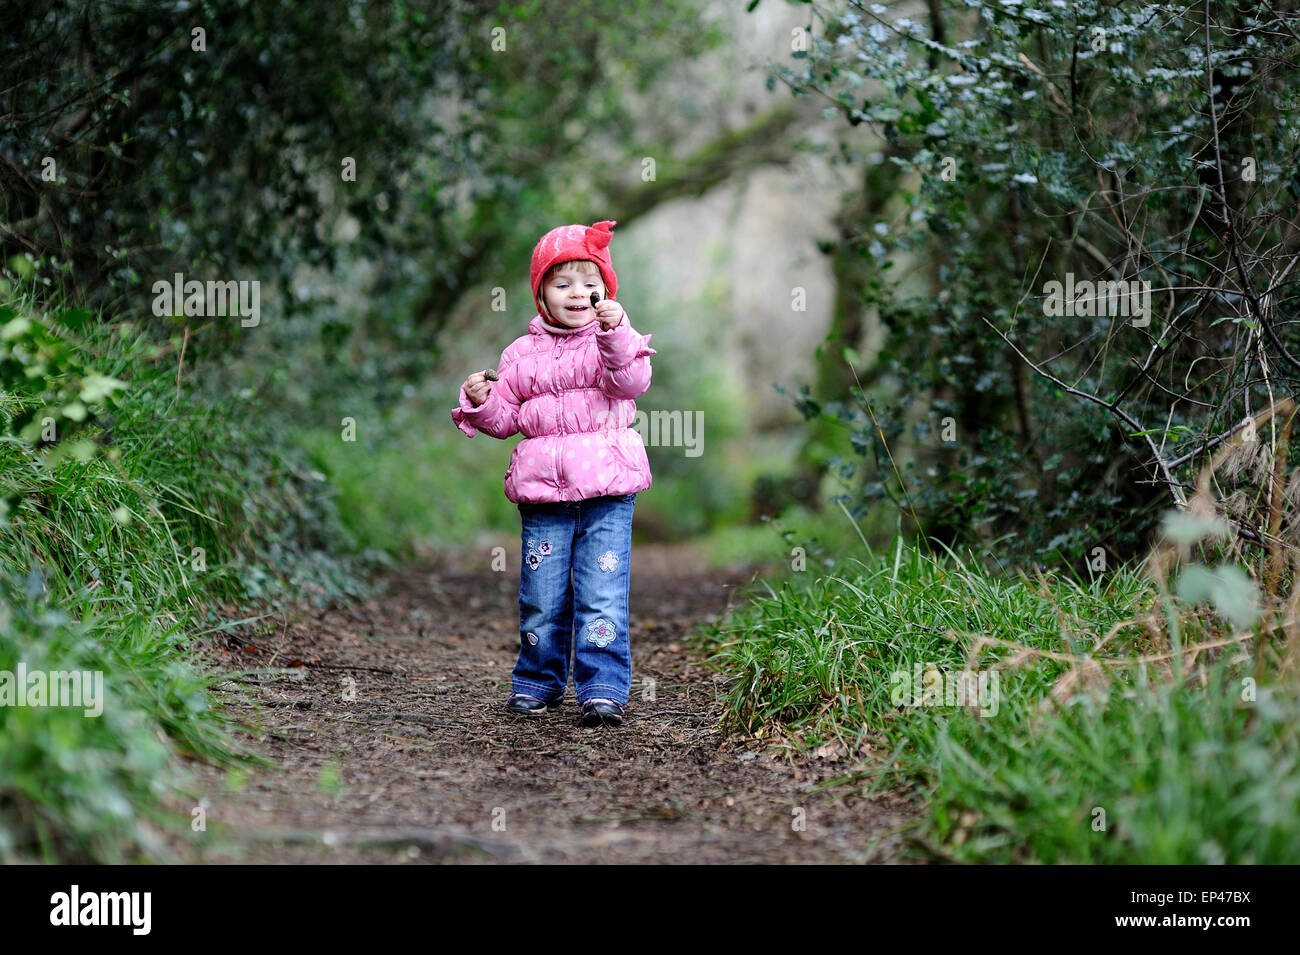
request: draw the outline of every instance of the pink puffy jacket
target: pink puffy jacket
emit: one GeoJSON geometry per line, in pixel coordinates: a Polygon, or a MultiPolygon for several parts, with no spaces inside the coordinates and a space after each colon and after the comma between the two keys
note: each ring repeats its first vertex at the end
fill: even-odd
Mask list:
{"type": "Polygon", "coordinates": [[[636,333],[625,313],[619,324],[604,332],[596,319],[579,328],[557,328],[536,315],[529,324],[529,333],[515,340],[503,351],[497,372],[500,380],[490,383],[490,394],[481,406],[475,407],[461,386],[458,408],[451,412],[455,424],[471,438],[479,431],[503,439],[519,431],[525,436],[514,448],[504,479],[505,496],[514,503],[568,502],[606,495],[623,495],[648,489],[652,483],[648,459],[640,434],[630,427],[636,412],[635,399],[648,390],[651,374],[649,336],[636,333]]]}

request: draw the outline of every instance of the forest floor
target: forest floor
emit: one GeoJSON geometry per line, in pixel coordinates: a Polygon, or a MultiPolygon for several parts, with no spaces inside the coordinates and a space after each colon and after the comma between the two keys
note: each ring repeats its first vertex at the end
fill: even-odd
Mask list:
{"type": "Polygon", "coordinates": [[[869,768],[878,757],[870,741],[851,754],[835,743],[799,755],[789,740],[720,733],[722,677],[689,650],[686,636],[702,622],[717,620],[757,577],[756,568],[705,569],[687,544],[634,546],[630,613],[634,675],[624,726],[583,728],[570,685],[563,708],[540,717],[518,718],[503,710],[518,646],[518,570],[496,573],[441,556],[392,574],[379,595],[348,607],[289,606],[274,637],[223,635],[203,650],[222,666],[249,671],[221,693],[242,743],[275,764],[237,775],[196,760],[194,804],[170,807],[186,820],[202,806],[204,825],[168,840],[187,861],[213,863],[419,863],[423,862],[694,863],[854,863],[903,861],[900,827],[915,814],[915,797],[898,791],[867,795],[867,784],[831,782],[869,768]]]}

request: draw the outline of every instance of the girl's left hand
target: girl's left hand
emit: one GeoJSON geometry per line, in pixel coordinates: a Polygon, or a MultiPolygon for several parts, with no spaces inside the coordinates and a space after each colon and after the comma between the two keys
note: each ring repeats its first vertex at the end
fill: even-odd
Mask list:
{"type": "Polygon", "coordinates": [[[607,331],[620,323],[625,314],[619,302],[606,298],[598,302],[596,306],[596,315],[601,325],[602,330],[607,331]]]}

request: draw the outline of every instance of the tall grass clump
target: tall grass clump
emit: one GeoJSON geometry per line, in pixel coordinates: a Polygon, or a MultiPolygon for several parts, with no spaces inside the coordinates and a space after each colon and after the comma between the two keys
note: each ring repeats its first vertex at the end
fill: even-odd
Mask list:
{"type": "Polygon", "coordinates": [[[192,388],[178,372],[178,345],[150,342],[132,325],[65,304],[39,310],[32,296],[6,286],[0,302],[0,861],[109,862],[167,858],[165,829],[188,830],[189,817],[166,813],[164,796],[179,794],[185,780],[178,753],[219,761],[242,758],[207,690],[222,674],[209,670],[191,649],[193,637],[219,618],[212,608],[223,604],[254,615],[272,597],[326,598],[363,593],[372,555],[358,555],[338,520],[329,487],[296,452],[286,451],[275,426],[238,401],[192,388]],[[102,679],[102,713],[55,705],[23,705],[14,682],[20,667],[28,673],[98,672],[102,679]]]}
{"type": "Polygon", "coordinates": [[[1182,514],[1166,525],[1169,537],[1145,560],[1084,579],[1042,570],[1033,578],[989,572],[973,555],[930,554],[897,539],[890,552],[847,561],[842,573],[782,581],[700,634],[713,664],[727,673],[726,719],[730,730],[788,738],[799,748],[835,740],[844,754],[864,754],[867,765],[846,778],[872,790],[888,785],[913,788],[922,809],[908,841],[919,854],[946,861],[1011,863],[1280,863],[1300,860],[1300,705],[1292,651],[1281,640],[1295,630],[1294,606],[1264,625],[1267,604],[1246,574],[1229,562],[1208,566],[1190,561],[1193,546],[1218,553],[1205,535],[1217,529],[1203,517],[1182,514]]]}

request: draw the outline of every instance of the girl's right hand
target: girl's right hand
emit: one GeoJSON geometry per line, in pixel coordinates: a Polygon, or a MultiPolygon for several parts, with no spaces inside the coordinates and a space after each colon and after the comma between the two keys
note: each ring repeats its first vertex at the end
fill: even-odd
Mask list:
{"type": "Polygon", "coordinates": [[[483,372],[477,372],[470,375],[462,385],[471,402],[476,406],[481,406],[487,399],[490,394],[491,387],[483,372]]]}

